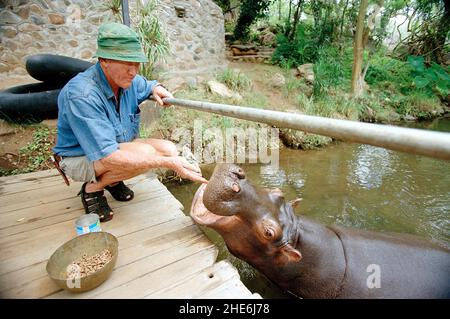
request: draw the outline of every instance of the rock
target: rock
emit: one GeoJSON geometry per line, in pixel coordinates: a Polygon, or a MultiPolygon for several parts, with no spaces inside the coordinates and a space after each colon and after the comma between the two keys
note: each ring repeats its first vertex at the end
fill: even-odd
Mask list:
{"type": "Polygon", "coordinates": [[[4,36],[8,38],[12,38],[17,35],[18,31],[13,27],[9,26],[3,26],[2,25],[1,30],[4,36]]]}
{"type": "Polygon", "coordinates": [[[260,39],[261,43],[267,46],[271,46],[274,45],[276,37],[277,36],[273,33],[269,31],[262,35],[262,36],[260,39]]]}
{"type": "Polygon", "coordinates": [[[63,16],[59,14],[49,13],[48,15],[49,21],[53,24],[57,25],[64,24],[65,20],[64,16],[63,16]]]}
{"type": "Polygon", "coordinates": [[[208,87],[212,93],[214,93],[220,96],[228,98],[234,98],[237,100],[242,100],[242,96],[241,95],[237,93],[232,91],[223,84],[213,80],[211,80],[207,82],[208,87]]]}
{"type": "Polygon", "coordinates": [[[0,20],[2,24],[17,24],[21,22],[22,21],[21,18],[17,15],[9,11],[5,11],[7,10],[0,12],[0,20]]]}
{"type": "Polygon", "coordinates": [[[18,15],[23,19],[25,20],[28,19],[30,12],[30,7],[28,6],[24,6],[26,7],[22,7],[17,11],[17,15],[18,15]]]}
{"type": "Polygon", "coordinates": [[[195,89],[198,87],[198,83],[196,78],[191,76],[187,76],[189,77],[186,77],[186,83],[188,86],[189,87],[195,89]]]}
{"type": "Polygon", "coordinates": [[[93,55],[93,53],[89,50],[83,50],[81,54],[81,58],[84,59],[88,59],[92,57],[93,55]]]}
{"type": "Polygon", "coordinates": [[[30,18],[31,22],[37,25],[41,25],[45,24],[45,20],[40,16],[32,15],[30,18]]]}
{"type": "Polygon", "coordinates": [[[0,73],[9,71],[9,66],[7,64],[3,63],[0,62],[0,73]]]}
{"type": "Polygon", "coordinates": [[[42,30],[42,27],[34,24],[27,23],[23,23],[18,26],[18,30],[21,32],[25,32],[40,31],[42,30]]]}
{"type": "Polygon", "coordinates": [[[309,63],[308,64],[304,64],[297,67],[297,76],[305,79],[307,82],[312,84],[314,81],[314,77],[313,64],[309,63]]]}
{"type": "Polygon", "coordinates": [[[39,5],[35,4],[31,4],[29,8],[30,8],[31,12],[35,13],[39,15],[45,14],[44,13],[44,11],[39,5]]]}
{"type": "Polygon", "coordinates": [[[233,45],[230,47],[233,54],[235,56],[251,55],[255,55],[257,54],[257,50],[255,46],[247,45],[233,45]]]}
{"type": "Polygon", "coordinates": [[[2,136],[12,134],[16,132],[16,130],[13,125],[10,124],[5,121],[0,119],[0,136],[2,136]]]}
{"type": "Polygon", "coordinates": [[[417,118],[411,115],[405,115],[404,118],[405,121],[417,121],[417,118]]]}
{"type": "Polygon", "coordinates": [[[69,41],[69,44],[73,47],[77,47],[79,43],[78,42],[78,41],[72,39],[72,40],[69,41]]]}
{"type": "Polygon", "coordinates": [[[270,80],[271,87],[272,86],[276,88],[279,88],[285,86],[286,82],[285,78],[282,74],[278,73],[275,73],[270,80]]]}
{"type": "Polygon", "coordinates": [[[173,93],[174,92],[182,88],[186,83],[185,79],[181,77],[174,77],[167,80],[162,83],[169,91],[173,93]]]}

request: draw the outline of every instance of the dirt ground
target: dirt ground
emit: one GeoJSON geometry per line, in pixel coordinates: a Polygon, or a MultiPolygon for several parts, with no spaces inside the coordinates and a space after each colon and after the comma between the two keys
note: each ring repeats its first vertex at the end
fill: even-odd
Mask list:
{"type": "MultiPolygon", "coordinates": [[[[12,124],[0,119],[0,169],[7,169],[7,170],[16,168],[21,165],[19,156],[20,148],[27,145],[32,139],[33,133],[36,129],[37,125],[22,125],[12,124]]],[[[9,88],[15,86],[39,82],[30,76],[28,75],[20,75],[0,74],[0,90],[9,88]]],[[[42,124],[52,128],[56,127],[56,120],[46,120],[40,124],[42,124]]]]}

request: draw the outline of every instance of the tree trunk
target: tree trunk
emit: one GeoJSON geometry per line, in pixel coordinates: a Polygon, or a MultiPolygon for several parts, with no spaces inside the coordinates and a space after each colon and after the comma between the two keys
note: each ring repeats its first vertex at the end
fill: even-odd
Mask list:
{"type": "Polygon", "coordinates": [[[278,0],[278,20],[281,21],[282,19],[281,9],[282,7],[282,0],[278,0]]]}
{"type": "Polygon", "coordinates": [[[363,55],[363,39],[364,29],[365,15],[367,10],[368,4],[368,0],[361,0],[357,23],[356,27],[356,31],[354,43],[354,61],[353,65],[352,74],[351,91],[354,96],[358,96],[362,95],[364,88],[364,80],[361,73],[362,69],[363,55]]]}
{"type": "Polygon", "coordinates": [[[295,10],[294,17],[293,26],[291,30],[291,32],[289,36],[289,39],[294,39],[296,34],[296,31],[299,19],[300,19],[302,4],[303,4],[303,0],[299,0],[298,4],[297,2],[296,12],[295,10]]]}

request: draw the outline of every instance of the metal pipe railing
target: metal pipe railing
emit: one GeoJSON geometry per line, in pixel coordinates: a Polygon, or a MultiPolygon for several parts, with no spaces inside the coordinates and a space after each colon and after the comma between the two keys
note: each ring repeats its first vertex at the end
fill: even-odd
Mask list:
{"type": "Polygon", "coordinates": [[[445,160],[450,160],[450,133],[438,132],[419,129],[404,128],[388,125],[375,124],[305,115],[276,111],[230,105],[173,98],[166,98],[162,100],[167,103],[201,111],[209,112],[235,118],[259,122],[274,126],[281,128],[289,128],[331,137],[349,142],[367,144],[381,147],[393,150],[432,157],[445,160]]]}
{"type": "Polygon", "coordinates": [[[129,27],[130,27],[130,22],[129,7],[128,0],[122,0],[122,14],[123,24],[129,27]]]}

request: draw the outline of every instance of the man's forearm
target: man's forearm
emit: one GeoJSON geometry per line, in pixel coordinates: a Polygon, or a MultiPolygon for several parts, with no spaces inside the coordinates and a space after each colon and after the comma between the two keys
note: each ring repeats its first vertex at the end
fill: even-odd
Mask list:
{"type": "Polygon", "coordinates": [[[109,155],[105,157],[100,160],[101,164],[108,170],[112,170],[131,171],[129,172],[147,170],[160,167],[168,168],[173,169],[173,160],[169,157],[147,154],[143,156],[141,152],[137,154],[133,152],[119,149],[109,155]]]}

